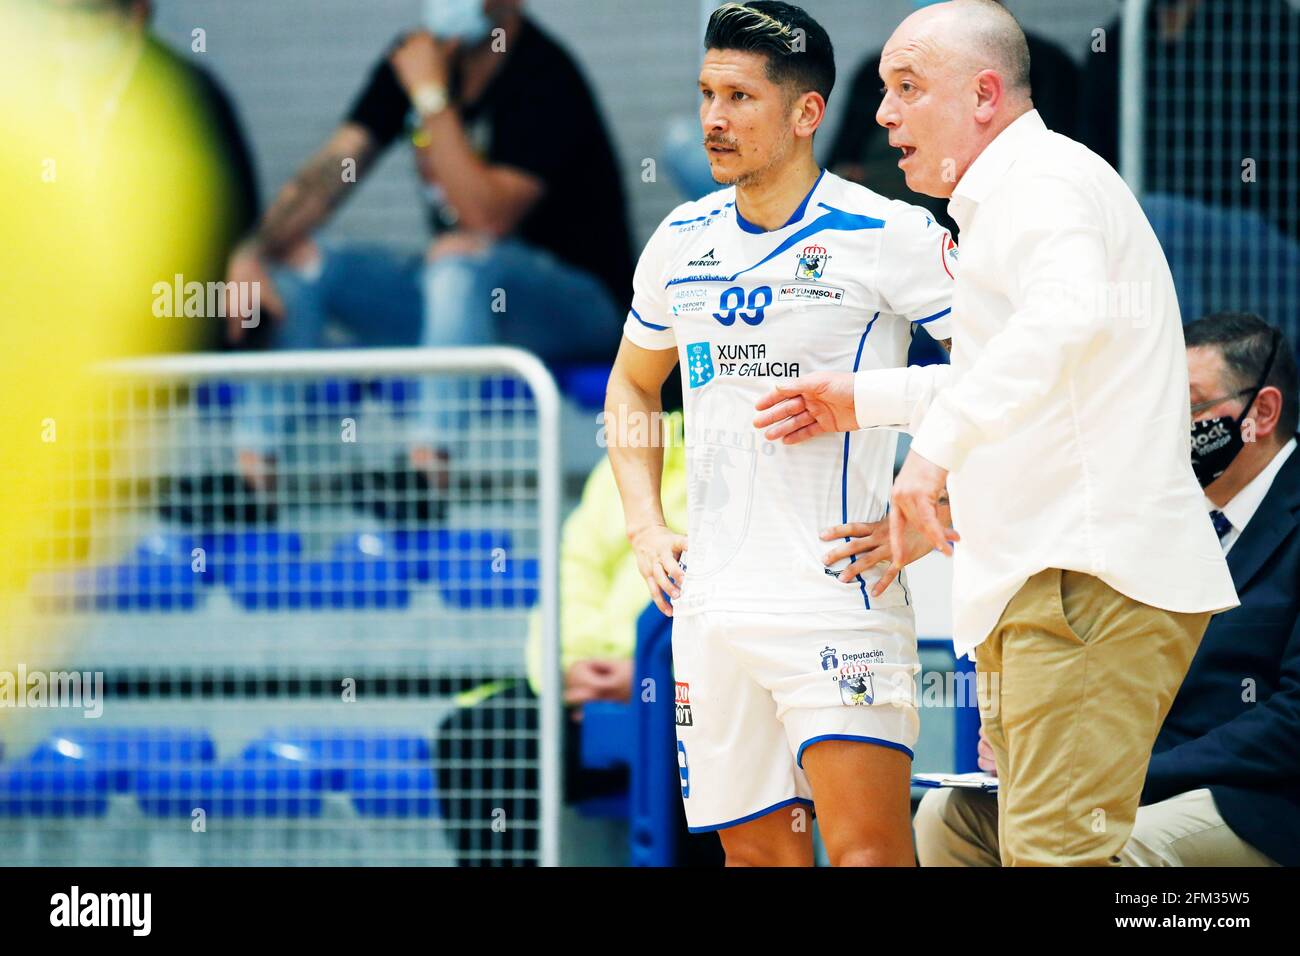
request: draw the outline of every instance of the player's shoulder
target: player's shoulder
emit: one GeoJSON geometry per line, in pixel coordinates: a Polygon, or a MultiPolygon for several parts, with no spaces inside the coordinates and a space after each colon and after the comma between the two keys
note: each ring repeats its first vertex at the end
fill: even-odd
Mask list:
{"type": "Polygon", "coordinates": [[[823,202],[848,213],[867,216],[880,222],[880,228],[888,234],[915,234],[934,229],[936,235],[944,230],[923,207],[885,196],[865,186],[827,172],[827,188],[823,193],[823,202]]]}

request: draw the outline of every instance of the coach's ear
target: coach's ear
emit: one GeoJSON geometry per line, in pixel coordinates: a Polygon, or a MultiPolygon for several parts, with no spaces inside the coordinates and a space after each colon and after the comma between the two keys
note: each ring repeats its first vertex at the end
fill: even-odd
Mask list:
{"type": "Polygon", "coordinates": [[[792,104],[792,112],[791,116],[796,137],[811,138],[820,126],[825,117],[826,103],[822,95],[814,91],[807,91],[792,104]]]}
{"type": "Polygon", "coordinates": [[[990,123],[998,113],[1004,97],[1005,90],[1002,78],[995,70],[982,70],[974,78],[975,109],[974,116],[978,123],[985,124],[990,123]]]}

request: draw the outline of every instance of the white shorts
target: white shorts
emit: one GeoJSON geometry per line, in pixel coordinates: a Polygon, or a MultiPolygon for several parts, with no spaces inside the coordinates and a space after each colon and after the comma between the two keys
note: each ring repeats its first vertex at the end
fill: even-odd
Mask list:
{"type": "Polygon", "coordinates": [[[673,618],[673,647],[679,772],[687,822],[691,832],[716,830],[744,823],[791,804],[812,804],[812,791],[802,767],[803,751],[812,744],[826,739],[859,740],[903,751],[910,757],[919,732],[913,681],[920,670],[912,607],[902,607],[829,613],[769,614],[712,611],[673,618]]]}

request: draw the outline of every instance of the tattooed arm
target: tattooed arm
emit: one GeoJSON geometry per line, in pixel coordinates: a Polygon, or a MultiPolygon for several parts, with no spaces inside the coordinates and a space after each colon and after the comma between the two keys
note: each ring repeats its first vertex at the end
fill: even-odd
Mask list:
{"type": "Polygon", "coordinates": [[[354,186],[370,167],[376,151],[370,135],[362,126],[346,123],[339,127],[327,142],[282,189],[264,216],[252,240],[259,253],[272,260],[280,259],[321,225],[340,203],[350,187],[354,186]]]}
{"type": "Polygon", "coordinates": [[[370,133],[359,125],[346,123],[339,127],[327,142],[282,189],[252,234],[234,249],[227,267],[227,336],[232,343],[240,340],[246,328],[255,326],[260,319],[240,314],[240,287],[253,284],[260,290],[260,301],[277,320],[283,316],[284,307],[267,268],[268,263],[282,261],[324,222],[371,166],[378,152],[370,133]]]}

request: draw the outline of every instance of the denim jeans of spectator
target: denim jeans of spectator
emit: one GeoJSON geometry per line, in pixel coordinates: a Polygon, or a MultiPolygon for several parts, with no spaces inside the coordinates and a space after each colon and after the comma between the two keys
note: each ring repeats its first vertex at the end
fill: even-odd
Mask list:
{"type": "MultiPolygon", "coordinates": [[[[460,346],[509,345],[530,351],[546,363],[612,361],[621,335],[622,313],[605,287],[594,277],[533,246],[507,238],[479,253],[447,255],[427,263],[422,255],[402,255],[381,247],[320,242],[321,261],[311,273],[282,266],[272,274],[287,310],[272,337],[274,349],[307,350],[329,347],[460,346]]],[[[235,412],[235,441],[240,449],[272,453],[285,430],[295,391],[282,384],[266,382],[251,387],[235,412]]],[[[463,425],[464,415],[452,410],[465,401],[462,384],[453,378],[435,377],[405,433],[412,443],[444,444],[463,425]]]]}

